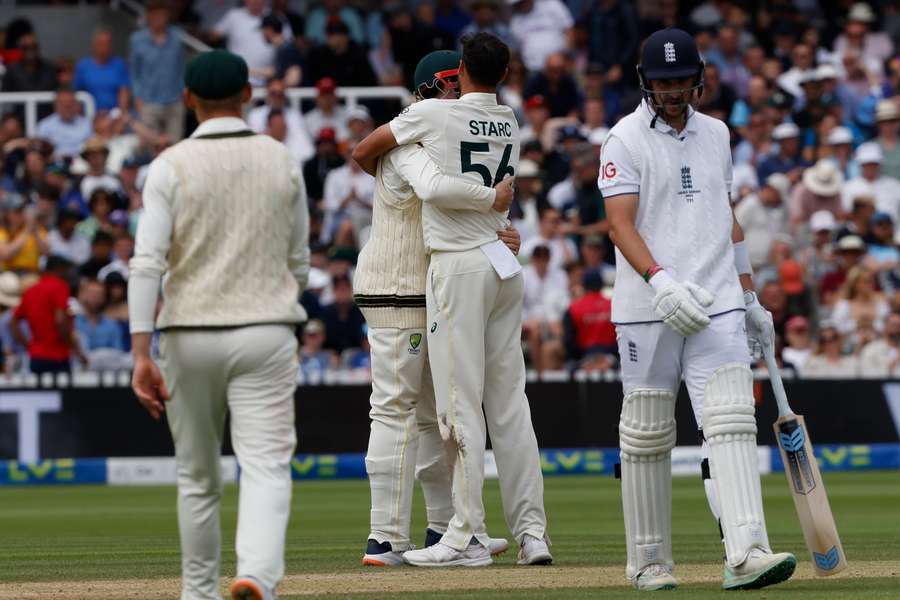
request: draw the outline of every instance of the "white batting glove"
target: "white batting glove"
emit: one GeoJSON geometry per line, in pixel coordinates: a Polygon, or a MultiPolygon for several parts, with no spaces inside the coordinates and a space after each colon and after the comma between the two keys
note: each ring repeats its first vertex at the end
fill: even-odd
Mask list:
{"type": "Polygon", "coordinates": [[[759,303],[756,293],[752,291],[744,291],[744,299],[746,308],[745,321],[749,350],[754,361],[762,357],[763,348],[770,345],[774,346],[774,325],[772,315],[759,303]]]}
{"type": "Polygon", "coordinates": [[[659,271],[649,280],[656,293],[653,300],[653,307],[659,318],[677,333],[685,337],[698,333],[710,324],[710,320],[703,309],[713,304],[714,298],[708,291],[690,282],[682,284],[676,281],[664,271],[659,271]]]}

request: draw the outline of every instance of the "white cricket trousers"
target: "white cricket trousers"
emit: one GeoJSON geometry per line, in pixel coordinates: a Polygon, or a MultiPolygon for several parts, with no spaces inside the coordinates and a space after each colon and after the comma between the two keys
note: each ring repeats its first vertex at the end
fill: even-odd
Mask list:
{"type": "Polygon", "coordinates": [[[219,463],[226,413],[230,413],[231,440],[240,468],[239,504],[236,539],[237,575],[252,575],[273,590],[283,576],[285,536],[290,511],[292,487],[290,465],[296,442],[294,423],[294,397],[297,369],[297,345],[292,327],[285,325],[263,325],[223,329],[176,330],[163,332],[160,342],[160,364],[171,399],[167,404],[167,416],[175,445],[178,489],[178,516],[182,556],[182,600],[220,600],[219,583],[220,542],[219,506],[223,487],[219,463]]]}
{"type": "Polygon", "coordinates": [[[420,482],[425,500],[429,528],[440,533],[445,532],[452,514],[450,463],[437,423],[434,394],[428,358],[426,329],[370,328],[368,334],[371,351],[372,387],[370,416],[372,420],[366,462],[371,492],[370,537],[380,543],[390,542],[394,551],[402,551],[410,545],[410,524],[414,477],[420,482]]]}
{"type": "Polygon", "coordinates": [[[538,449],[525,390],[525,368],[521,345],[523,282],[521,274],[507,280],[500,280],[483,251],[476,249],[463,252],[432,252],[427,278],[426,297],[429,328],[428,339],[438,418],[442,436],[450,443],[454,453],[453,490],[454,515],[442,542],[459,550],[465,549],[474,536],[484,547],[488,544],[482,495],[487,423],[497,464],[506,523],[520,544],[525,533],[540,539],[545,537],[546,523],[543,500],[543,483],[538,449]]]}

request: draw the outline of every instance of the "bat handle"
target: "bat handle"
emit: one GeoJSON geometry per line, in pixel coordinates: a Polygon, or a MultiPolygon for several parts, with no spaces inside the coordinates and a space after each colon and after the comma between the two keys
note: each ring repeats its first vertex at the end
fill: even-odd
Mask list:
{"type": "Polygon", "coordinates": [[[787,416],[793,414],[788,402],[779,369],[774,354],[774,349],[773,345],[765,345],[763,348],[763,353],[768,370],[771,383],[778,408],[779,416],[787,416]]]}

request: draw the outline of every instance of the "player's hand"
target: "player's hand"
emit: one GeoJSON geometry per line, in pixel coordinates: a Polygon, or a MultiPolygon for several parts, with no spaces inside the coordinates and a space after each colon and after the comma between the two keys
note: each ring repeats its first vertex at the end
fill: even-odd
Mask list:
{"type": "Polygon", "coordinates": [[[710,293],[701,287],[689,282],[682,284],[676,281],[664,271],[659,271],[649,280],[656,293],[653,299],[653,308],[662,321],[680,335],[686,337],[696,334],[709,325],[710,320],[703,309],[713,304],[714,298],[710,293]]]}
{"type": "Polygon", "coordinates": [[[517,229],[516,229],[510,225],[504,230],[497,230],[498,239],[499,239],[511,250],[514,255],[518,255],[520,249],[521,241],[520,235],[517,229]]]}
{"type": "Polygon", "coordinates": [[[514,182],[514,176],[508,176],[495,186],[496,196],[492,208],[494,211],[504,213],[510,208],[513,198],[514,182]]]}
{"type": "Polygon", "coordinates": [[[165,409],[164,405],[169,399],[169,394],[159,368],[150,357],[136,357],[132,377],[132,388],[138,399],[154,419],[158,420],[165,409]]]}
{"type": "Polygon", "coordinates": [[[749,350],[753,359],[758,359],[762,354],[762,349],[770,345],[774,347],[774,325],[772,315],[759,302],[755,292],[747,291],[743,293],[746,308],[745,319],[749,350]]]}

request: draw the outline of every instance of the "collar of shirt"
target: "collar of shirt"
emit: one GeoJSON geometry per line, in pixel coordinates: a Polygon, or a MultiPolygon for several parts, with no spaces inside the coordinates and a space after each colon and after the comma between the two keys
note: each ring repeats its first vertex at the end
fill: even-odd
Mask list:
{"type": "MultiPolygon", "coordinates": [[[[645,98],[637,109],[640,113],[648,128],[656,115],[655,111],[650,106],[645,98]]],[[[656,121],[654,128],[661,133],[667,134],[677,138],[681,134],[670,126],[664,119],[660,117],[656,121]]],[[[693,117],[696,113],[693,107],[688,107],[688,117],[685,129],[682,131],[696,133],[697,129],[696,121],[693,117]]]]}
{"type": "Polygon", "coordinates": [[[460,103],[461,102],[471,103],[479,105],[497,105],[496,93],[471,92],[464,95],[459,98],[460,103]]]}
{"type": "Polygon", "coordinates": [[[249,130],[249,127],[243,119],[236,117],[222,117],[209,119],[200,124],[191,135],[192,138],[204,135],[210,135],[249,130]]]}

